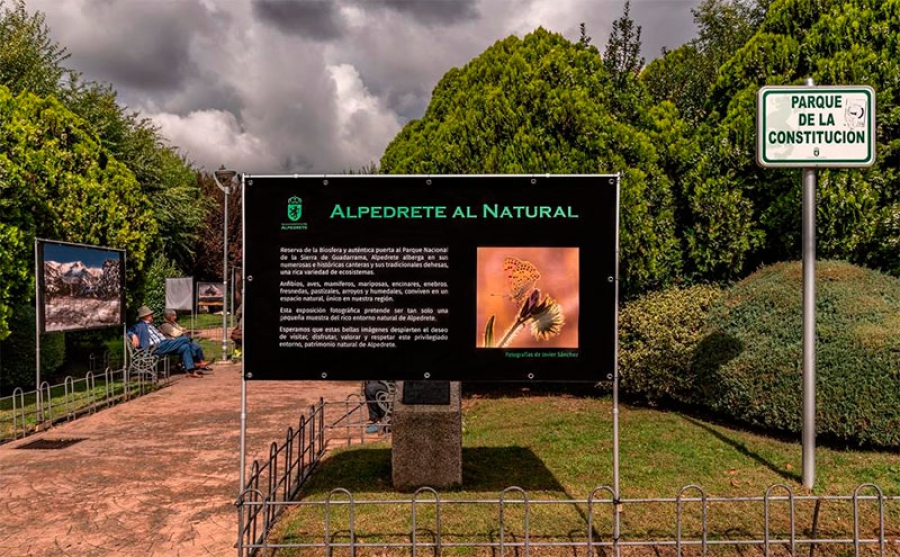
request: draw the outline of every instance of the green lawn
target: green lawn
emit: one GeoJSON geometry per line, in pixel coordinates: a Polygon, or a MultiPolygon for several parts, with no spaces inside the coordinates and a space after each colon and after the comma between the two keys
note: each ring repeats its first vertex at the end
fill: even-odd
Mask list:
{"type": "MultiPolygon", "coordinates": [[[[222,315],[198,313],[194,317],[194,329],[201,329],[222,328],[222,315]]],[[[191,316],[189,315],[179,316],[179,322],[186,327],[191,327],[191,316]]],[[[232,325],[232,319],[229,315],[227,322],[229,329],[232,325]]]]}
{"type": "MultiPolygon", "coordinates": [[[[586,500],[594,488],[612,485],[612,404],[608,398],[549,395],[463,399],[463,487],[440,495],[442,501],[497,500],[501,491],[510,486],[523,487],[531,501],[558,501],[530,505],[529,528],[532,541],[550,542],[586,538],[586,504],[573,504],[572,500],[586,500]]],[[[801,484],[801,444],[780,440],[707,422],[685,414],[620,406],[620,483],[622,499],[676,498],[682,486],[698,485],[708,497],[763,497],[771,485],[771,496],[809,495],[801,484]]],[[[410,499],[410,493],[396,493],[391,487],[391,456],[389,443],[339,449],[329,455],[304,488],[300,500],[321,502],[333,488],[343,487],[353,493],[357,541],[376,543],[408,542],[411,525],[409,504],[384,505],[373,501],[410,499]]],[[[851,495],[860,484],[876,483],[888,497],[900,495],[900,457],[897,453],[842,450],[817,448],[817,495],[851,495]]],[[[446,540],[468,543],[498,539],[498,504],[445,503],[441,511],[441,528],[446,540]]],[[[764,507],[761,501],[708,503],[709,540],[764,537],[764,507]]],[[[622,539],[674,540],[677,520],[674,501],[624,504],[621,519],[622,539]]],[[[292,507],[278,523],[273,543],[315,543],[323,541],[324,505],[292,507]]],[[[819,507],[816,536],[848,537],[853,531],[852,501],[827,501],[819,507]]],[[[525,519],[520,493],[506,494],[507,539],[522,540],[525,519]]],[[[772,538],[789,538],[789,503],[772,500],[770,521],[772,538]]],[[[685,502],[682,528],[686,538],[700,539],[701,503],[685,502]]],[[[795,529],[798,536],[808,536],[813,527],[814,503],[797,500],[795,529]]],[[[860,532],[874,538],[878,521],[877,502],[861,501],[860,532]]],[[[332,506],[329,530],[344,533],[337,539],[346,542],[349,525],[348,505],[332,506]]],[[[612,528],[611,505],[605,504],[595,510],[594,531],[607,542],[612,528]]],[[[437,523],[431,496],[424,496],[418,507],[418,527],[434,531],[437,523]]],[[[897,539],[900,502],[886,501],[888,534],[897,539]]],[[[573,555],[572,550],[544,547],[544,555],[573,555]]],[[[845,555],[844,551],[819,547],[815,555],[845,555]]],[[[278,550],[278,556],[307,554],[297,549],[278,550]]],[[[482,555],[473,548],[450,548],[466,554],[482,555]]],[[[683,497],[699,497],[700,489],[690,488],[683,497]]],[[[608,498],[607,492],[597,492],[596,499],[608,498]]],[[[868,487],[860,495],[876,494],[868,487]]]]}

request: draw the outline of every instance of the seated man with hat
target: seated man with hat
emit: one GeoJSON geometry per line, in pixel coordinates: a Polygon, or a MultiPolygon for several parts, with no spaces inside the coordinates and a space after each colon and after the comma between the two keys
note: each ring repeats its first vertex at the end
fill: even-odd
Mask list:
{"type": "Polygon", "coordinates": [[[135,347],[152,352],[159,355],[176,354],[180,356],[185,370],[188,377],[203,377],[197,369],[204,368],[210,364],[203,357],[202,349],[185,336],[172,339],[167,338],[152,324],[154,313],[150,308],[144,305],[138,309],[138,321],[128,329],[127,335],[135,347]]]}

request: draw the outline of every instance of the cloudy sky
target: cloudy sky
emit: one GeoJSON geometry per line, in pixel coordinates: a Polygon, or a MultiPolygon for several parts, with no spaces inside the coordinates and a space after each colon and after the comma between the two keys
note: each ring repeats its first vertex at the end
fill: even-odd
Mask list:
{"type": "MultiPolygon", "coordinates": [[[[514,34],[521,37],[540,26],[577,41],[581,21],[602,53],[613,21],[622,15],[625,0],[25,0],[29,11],[43,11],[54,38],[72,54],[67,64],[88,79],[109,82],[117,89],[121,103],[153,119],[165,137],[199,167],[212,171],[222,165],[247,173],[340,173],[378,162],[387,144],[407,121],[422,117],[437,81],[451,68],[463,66],[495,42],[514,34]]],[[[631,16],[641,27],[645,58],[655,58],[663,46],[675,48],[695,36],[692,10],[699,0],[631,0],[631,16]]]]}

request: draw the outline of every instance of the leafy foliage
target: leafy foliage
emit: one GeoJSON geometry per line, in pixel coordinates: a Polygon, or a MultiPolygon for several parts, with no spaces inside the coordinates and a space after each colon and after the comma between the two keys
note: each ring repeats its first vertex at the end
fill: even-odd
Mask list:
{"type": "Polygon", "coordinates": [[[707,102],[710,92],[718,77],[719,68],[729,60],[733,54],[747,42],[760,27],[771,0],[703,0],[692,11],[699,35],[687,43],[673,50],[663,50],[663,56],[654,60],[641,74],[641,78],[655,102],[672,101],[688,121],[700,123],[707,115],[707,102]]]}
{"type": "Polygon", "coordinates": [[[157,316],[161,317],[165,309],[166,295],[166,279],[180,277],[182,274],[181,270],[171,261],[162,254],[153,260],[148,269],[147,274],[147,279],[143,298],[143,303],[155,311],[157,316]]]}
{"type": "Polygon", "coordinates": [[[211,200],[202,195],[191,164],[173,147],[166,145],[157,128],[149,121],[119,105],[112,85],[81,81],[80,74],[63,66],[69,55],[65,48],[52,41],[42,13],[29,14],[23,0],[0,1],[0,87],[0,101],[4,106],[0,119],[0,134],[0,191],[4,192],[0,205],[4,211],[0,225],[0,337],[7,335],[13,297],[31,300],[29,270],[33,264],[31,242],[34,235],[121,247],[128,250],[129,300],[143,296],[145,262],[161,254],[185,269],[193,266],[194,252],[211,200]]]}
{"type": "Polygon", "coordinates": [[[25,0],[15,0],[10,4],[0,0],[0,84],[6,85],[14,95],[24,91],[30,91],[40,96],[55,94],[66,80],[73,78],[73,72],[62,65],[69,56],[64,48],[52,41],[42,13],[29,14],[25,7],[25,0]]]}
{"type": "Polygon", "coordinates": [[[667,126],[679,117],[664,109],[637,114],[606,110],[607,104],[623,102],[596,49],[585,42],[576,44],[541,28],[523,38],[510,37],[498,42],[460,69],[452,69],[439,81],[423,119],[410,121],[388,146],[379,164],[383,173],[455,174],[460,173],[622,173],[622,227],[621,236],[623,290],[627,295],[669,283],[679,273],[681,254],[675,230],[672,183],[661,165],[661,154],[653,138],[663,137],[680,146],[676,132],[667,126]]]}
{"type": "MultiPolygon", "coordinates": [[[[26,391],[34,390],[36,377],[35,310],[34,305],[23,305],[16,310],[17,324],[16,331],[0,343],[0,353],[3,363],[0,387],[3,391],[3,396],[9,395],[12,388],[19,387],[26,391]]],[[[53,333],[41,334],[41,382],[47,381],[54,385],[55,372],[63,365],[66,355],[66,333],[53,333]]]]}
{"type": "Polygon", "coordinates": [[[32,242],[35,237],[120,248],[128,250],[128,281],[142,270],[157,229],[146,198],[137,185],[132,173],[103,149],[88,132],[86,123],[52,98],[41,98],[26,92],[14,97],[7,88],[0,86],[0,166],[3,170],[0,179],[0,212],[3,216],[0,232],[9,242],[0,243],[0,259],[5,263],[0,270],[0,337],[9,334],[10,308],[15,300],[22,302],[32,299],[34,262],[32,242]]]}
{"type": "Polygon", "coordinates": [[[193,166],[176,148],[166,145],[157,128],[151,121],[118,105],[115,90],[106,84],[89,83],[79,84],[62,93],[67,100],[66,105],[86,120],[93,132],[114,157],[132,171],[142,191],[147,195],[161,234],[161,243],[154,247],[183,269],[192,266],[195,246],[205,226],[205,218],[213,205],[213,199],[203,194],[198,184],[193,166]]]}
{"type": "MultiPolygon", "coordinates": [[[[819,252],[823,257],[842,259],[896,274],[900,273],[900,252],[896,249],[900,236],[898,195],[900,159],[900,59],[897,54],[900,7],[896,1],[874,2],[863,0],[786,0],[772,4],[757,32],[721,66],[719,77],[709,95],[710,116],[700,140],[707,146],[691,180],[712,193],[712,202],[741,208],[725,220],[711,221],[697,230],[708,234],[723,227],[745,234],[750,241],[733,247],[744,250],[744,269],[753,268],[761,263],[798,258],[800,250],[798,217],[801,213],[800,179],[796,171],[762,170],[755,165],[755,94],[762,85],[802,84],[809,76],[818,84],[869,84],[876,90],[878,113],[877,147],[878,159],[873,169],[818,170],[817,233],[819,252]],[[716,191],[707,186],[726,176],[729,186],[716,191]]],[[[703,190],[688,194],[693,198],[703,190]]]]}
{"type": "Polygon", "coordinates": [[[702,339],[703,326],[711,305],[723,294],[718,287],[707,285],[697,285],[685,288],[674,288],[645,295],[625,305],[619,317],[619,339],[620,345],[621,387],[624,392],[651,404],[690,400],[694,390],[691,371],[695,349],[702,339]]]}
{"type": "Polygon", "coordinates": [[[647,89],[649,95],[657,102],[671,101],[685,118],[694,122],[701,121],[705,114],[705,105],[708,95],[708,90],[713,81],[717,66],[707,61],[696,45],[686,44],[675,49],[664,51],[662,57],[652,60],[640,75],[640,80],[647,89]],[[712,74],[704,76],[704,69],[712,74]]]}
{"type": "Polygon", "coordinates": [[[648,69],[642,76],[654,91],[656,100],[672,100],[691,121],[698,121],[707,115],[706,103],[710,90],[717,80],[720,68],[753,36],[760,27],[771,0],[703,0],[692,11],[699,35],[673,52],[665,52],[663,57],[653,62],[657,67],[648,69]],[[655,87],[654,82],[674,79],[676,87],[655,87]]]}
{"type": "Polygon", "coordinates": [[[645,61],[640,55],[642,26],[636,25],[630,15],[630,0],[626,0],[622,16],[613,22],[613,28],[607,43],[603,58],[604,64],[617,86],[624,87],[629,76],[636,76],[643,66],[645,61]]]}

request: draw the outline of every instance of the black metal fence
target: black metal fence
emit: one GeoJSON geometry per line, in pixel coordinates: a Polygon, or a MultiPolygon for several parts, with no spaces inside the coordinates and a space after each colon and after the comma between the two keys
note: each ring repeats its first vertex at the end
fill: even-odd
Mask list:
{"type": "MultiPolygon", "coordinates": [[[[318,403],[310,406],[307,416],[301,416],[296,429],[288,428],[285,440],[282,444],[271,443],[268,460],[261,464],[257,461],[253,462],[244,490],[236,503],[238,510],[239,538],[238,545],[242,552],[262,545],[284,508],[281,504],[292,499],[325,453],[325,403],[321,398],[318,403]]],[[[242,555],[255,554],[251,551],[242,555]]]]}

